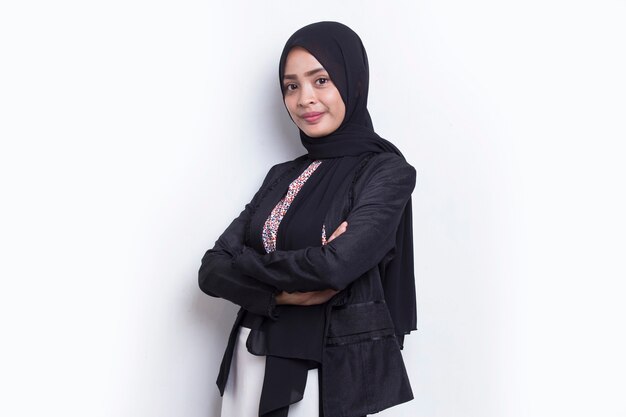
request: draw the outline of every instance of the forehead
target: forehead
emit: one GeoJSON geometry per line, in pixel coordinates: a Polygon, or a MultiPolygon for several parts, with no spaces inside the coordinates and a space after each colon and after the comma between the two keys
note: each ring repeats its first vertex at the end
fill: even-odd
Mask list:
{"type": "Polygon", "coordinates": [[[284,72],[285,78],[289,78],[289,76],[299,76],[299,77],[312,75],[307,73],[314,70],[324,69],[323,65],[310,53],[302,47],[296,46],[291,49],[286,58],[284,72]]]}

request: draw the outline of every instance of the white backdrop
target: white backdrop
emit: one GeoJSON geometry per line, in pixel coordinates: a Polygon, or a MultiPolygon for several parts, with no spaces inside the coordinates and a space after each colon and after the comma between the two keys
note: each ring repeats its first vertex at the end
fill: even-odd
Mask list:
{"type": "Polygon", "coordinates": [[[245,2],[113,0],[105,1],[4,1],[0,7],[0,232],[1,416],[217,417],[221,401],[214,380],[237,307],[199,292],[196,275],[202,255],[249,200],[269,166],[305,153],[280,99],[276,68],[282,46],[293,30],[317,20],[339,20],[361,35],[371,60],[370,111],[378,132],[399,146],[420,176],[413,196],[419,330],[408,337],[404,353],[416,400],[382,412],[380,416],[483,417],[626,416],[625,266],[626,235],[624,183],[626,2],[622,1],[381,1],[245,2]]]}

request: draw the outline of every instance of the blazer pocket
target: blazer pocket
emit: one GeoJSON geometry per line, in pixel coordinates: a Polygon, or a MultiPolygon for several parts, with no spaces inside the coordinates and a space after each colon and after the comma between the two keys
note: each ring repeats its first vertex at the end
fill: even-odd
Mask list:
{"type": "Polygon", "coordinates": [[[394,335],[394,325],[384,300],[377,300],[360,303],[340,305],[332,308],[330,314],[330,322],[326,342],[326,346],[334,346],[360,342],[394,335]]]}

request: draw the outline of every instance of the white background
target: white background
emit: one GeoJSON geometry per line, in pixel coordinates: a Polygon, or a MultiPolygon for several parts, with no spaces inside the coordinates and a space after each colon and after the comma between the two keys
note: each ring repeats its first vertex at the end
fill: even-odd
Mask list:
{"type": "Polygon", "coordinates": [[[199,292],[196,274],[203,254],[249,200],[270,166],[306,153],[281,103],[277,74],[278,57],[285,41],[298,27],[320,20],[341,20],[359,33],[369,54],[371,73],[370,110],[377,132],[395,143],[419,172],[413,199],[419,330],[408,337],[404,354],[416,400],[382,412],[380,416],[483,417],[626,416],[625,257],[626,247],[624,142],[626,138],[626,3],[622,1],[362,1],[269,2],[151,1],[24,1],[4,1],[0,7],[0,330],[1,416],[217,417],[221,398],[213,382],[237,307],[199,292]]]}

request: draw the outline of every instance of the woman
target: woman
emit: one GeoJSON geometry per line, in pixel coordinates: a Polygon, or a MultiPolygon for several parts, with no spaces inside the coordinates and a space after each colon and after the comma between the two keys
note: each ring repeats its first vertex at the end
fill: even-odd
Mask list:
{"type": "Polygon", "coordinates": [[[319,22],[301,28],[289,38],[280,57],[279,76],[285,107],[300,131],[300,139],[308,154],[272,167],[254,197],[203,258],[199,273],[199,287],[210,296],[225,298],[240,306],[223,358],[217,383],[223,397],[222,416],[361,417],[412,399],[412,393],[400,351],[404,335],[417,328],[412,246],[411,196],[417,173],[393,144],[375,134],[367,108],[368,80],[368,59],[360,38],[348,26],[335,22],[319,22]]]}

